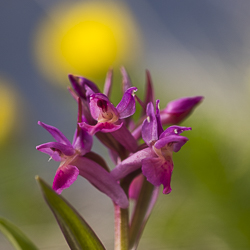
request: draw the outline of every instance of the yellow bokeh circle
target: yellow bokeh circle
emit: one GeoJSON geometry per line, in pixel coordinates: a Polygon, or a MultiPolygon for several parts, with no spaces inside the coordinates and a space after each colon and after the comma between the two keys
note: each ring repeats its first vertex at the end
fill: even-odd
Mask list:
{"type": "Polygon", "coordinates": [[[118,1],[115,2],[111,1],[86,1],[82,2],[60,5],[55,6],[49,13],[49,18],[44,19],[37,28],[36,33],[34,46],[37,61],[41,70],[53,80],[55,79],[62,81],[68,73],[78,74],[90,78],[97,79],[104,76],[109,68],[128,64],[135,63],[140,56],[142,46],[138,28],[134,19],[128,8],[123,4],[118,1]]]}
{"type": "Polygon", "coordinates": [[[5,142],[6,142],[7,138],[13,133],[15,120],[17,114],[16,109],[16,95],[12,88],[9,86],[9,82],[6,79],[0,78],[0,146],[5,142]]]}

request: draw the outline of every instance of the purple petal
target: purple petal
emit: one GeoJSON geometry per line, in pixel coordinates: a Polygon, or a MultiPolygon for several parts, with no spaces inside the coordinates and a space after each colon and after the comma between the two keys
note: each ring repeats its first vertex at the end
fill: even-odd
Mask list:
{"type": "Polygon", "coordinates": [[[141,132],[143,140],[147,143],[148,147],[149,146],[158,139],[158,126],[154,111],[154,107],[152,103],[149,103],[147,106],[147,119],[145,119],[142,125],[142,129],[141,132]]]}
{"type": "Polygon", "coordinates": [[[142,172],[145,176],[149,182],[156,186],[160,186],[162,183],[164,187],[163,194],[167,194],[171,192],[170,181],[171,183],[171,177],[173,169],[173,164],[172,159],[167,160],[169,161],[164,161],[164,159],[162,158],[147,158],[142,161],[142,172]]]}
{"type": "Polygon", "coordinates": [[[90,97],[92,95],[96,93],[90,88],[91,87],[85,86],[86,92],[86,98],[89,103],[90,97]]]}
{"type": "Polygon", "coordinates": [[[106,122],[104,123],[100,123],[98,130],[100,128],[99,132],[100,131],[104,133],[109,133],[119,130],[123,125],[123,123],[118,124],[108,123],[110,122],[106,122]]]}
{"type": "Polygon", "coordinates": [[[110,174],[99,165],[95,162],[91,160],[84,157],[78,157],[71,163],[78,167],[81,176],[85,178],[98,189],[102,192],[108,195],[113,201],[115,203],[118,205],[122,208],[127,208],[129,204],[128,201],[127,197],[123,190],[120,186],[110,174]]]}
{"type": "Polygon", "coordinates": [[[169,103],[165,109],[160,112],[161,114],[161,120],[163,125],[176,124],[180,123],[182,121],[190,115],[190,114],[199,103],[203,100],[203,96],[195,96],[197,97],[180,98],[182,99],[175,100],[169,103]]]}
{"type": "Polygon", "coordinates": [[[62,155],[70,156],[74,154],[75,154],[75,150],[70,144],[70,146],[57,142],[49,142],[40,145],[36,147],[36,149],[44,153],[48,154],[56,161],[60,161],[62,155]]]}
{"type": "Polygon", "coordinates": [[[109,99],[111,90],[112,85],[113,71],[113,69],[110,69],[107,74],[104,87],[103,94],[107,96],[109,99]]]}
{"type": "Polygon", "coordinates": [[[174,152],[178,152],[181,148],[188,140],[189,139],[183,136],[177,135],[169,135],[160,139],[154,144],[155,148],[160,149],[167,145],[167,144],[171,143],[172,145],[172,149],[174,152]]]}
{"type": "Polygon", "coordinates": [[[73,88],[79,97],[86,99],[86,88],[84,87],[88,86],[94,93],[98,93],[100,92],[97,86],[91,81],[85,78],[77,76],[75,76],[71,74],[69,74],[69,79],[71,83],[73,88]]]}
{"type": "Polygon", "coordinates": [[[156,155],[152,149],[151,148],[148,148],[141,150],[133,154],[124,160],[119,164],[110,172],[113,177],[117,180],[119,180],[123,178],[132,172],[140,168],[141,167],[141,163],[144,158],[151,157],[156,157],[156,155]]]}
{"type": "Polygon", "coordinates": [[[98,154],[91,151],[89,152],[88,153],[84,155],[84,157],[89,159],[95,162],[105,169],[108,172],[110,172],[110,170],[105,160],[98,154]]]}
{"type": "Polygon", "coordinates": [[[146,71],[146,92],[144,101],[145,105],[151,102],[154,103],[154,92],[153,85],[150,73],[147,69],[146,71]]]}
{"type": "Polygon", "coordinates": [[[92,126],[84,122],[82,123],[80,123],[79,126],[87,131],[90,135],[94,135],[96,133],[100,131],[100,132],[107,133],[113,132],[121,128],[123,124],[124,123],[122,123],[118,125],[112,123],[106,122],[102,123],[98,123],[94,126],[92,126]]]}
{"type": "Polygon", "coordinates": [[[61,154],[61,152],[51,150],[51,148],[41,148],[39,147],[43,145],[40,145],[35,148],[40,151],[49,155],[53,160],[58,161],[62,161],[61,154]]]}
{"type": "Polygon", "coordinates": [[[88,79],[81,77],[80,77],[83,82],[83,84],[86,86],[84,87],[88,86],[92,91],[96,93],[100,93],[100,91],[96,84],[91,81],[88,79]]]}
{"type": "Polygon", "coordinates": [[[193,97],[188,97],[182,98],[169,102],[164,110],[164,112],[174,114],[179,113],[183,113],[191,109],[192,109],[203,100],[204,97],[202,96],[197,96],[193,97]]]}
{"type": "Polygon", "coordinates": [[[93,138],[87,131],[82,128],[78,127],[76,130],[73,142],[72,144],[76,151],[77,150],[80,154],[80,155],[84,155],[91,150],[91,148],[93,144],[93,138]]]}
{"type": "Polygon", "coordinates": [[[79,171],[77,167],[70,165],[63,165],[58,168],[58,169],[55,176],[52,188],[59,194],[65,189],[71,186],[75,180],[76,180],[79,173],[79,171]]]}
{"type": "Polygon", "coordinates": [[[192,128],[191,127],[187,127],[179,126],[173,125],[175,126],[171,126],[166,129],[161,135],[159,138],[162,138],[169,135],[178,135],[185,131],[192,130],[192,128]]]}
{"type": "Polygon", "coordinates": [[[86,99],[86,92],[83,82],[80,77],[72,75],[73,74],[69,74],[68,76],[72,86],[76,94],[80,97],[84,99],[86,99]]]}
{"type": "Polygon", "coordinates": [[[82,121],[86,121],[90,124],[92,125],[96,124],[96,120],[94,119],[93,118],[90,112],[89,105],[88,101],[84,100],[82,100],[82,112],[83,116],[82,121]]]}
{"type": "Polygon", "coordinates": [[[130,89],[128,88],[132,87],[131,81],[127,72],[125,68],[123,67],[121,67],[120,72],[121,70],[122,77],[123,93],[125,93],[127,89],[130,89]]]}
{"type": "Polygon", "coordinates": [[[105,119],[107,118],[102,116],[105,115],[105,114],[109,116],[110,116],[110,120],[114,120],[117,121],[119,117],[119,115],[115,107],[110,102],[108,98],[104,95],[100,93],[96,94],[92,94],[90,97],[90,101],[89,105],[90,107],[90,111],[92,116],[95,120],[99,120],[101,118],[105,119]]]}
{"type": "Polygon", "coordinates": [[[38,121],[38,125],[39,125],[46,129],[54,138],[57,142],[70,146],[71,146],[71,142],[67,139],[61,131],[55,127],[48,125],[42,122],[38,121]]]}
{"type": "Polygon", "coordinates": [[[159,106],[160,101],[158,100],[156,100],[156,115],[157,125],[158,137],[160,137],[160,135],[164,132],[161,121],[159,106]]]}
{"type": "Polygon", "coordinates": [[[121,101],[120,102],[117,106],[116,108],[119,114],[121,120],[122,119],[131,116],[135,113],[135,108],[136,110],[135,103],[134,92],[138,90],[137,89],[136,87],[132,87],[128,89],[127,89],[123,96],[121,101]]]}
{"type": "Polygon", "coordinates": [[[90,105],[90,110],[92,117],[96,120],[98,120],[99,116],[101,111],[105,109],[107,110],[108,108],[108,104],[110,104],[110,102],[107,96],[103,95],[105,94],[97,93],[99,94],[93,94],[90,96],[90,100],[89,107],[90,105]],[[102,106],[99,105],[102,104],[102,106]]]}

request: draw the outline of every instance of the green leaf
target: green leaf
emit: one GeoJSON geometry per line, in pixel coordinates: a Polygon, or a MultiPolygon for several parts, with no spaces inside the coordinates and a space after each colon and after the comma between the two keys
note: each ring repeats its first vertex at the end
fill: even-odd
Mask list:
{"type": "Polygon", "coordinates": [[[22,231],[13,224],[3,218],[0,218],[0,230],[8,239],[15,248],[15,249],[22,250],[38,250],[38,249],[27,237],[22,231]]]}
{"type": "Polygon", "coordinates": [[[67,242],[71,249],[77,250],[88,249],[94,250],[105,249],[101,242],[91,228],[72,206],[64,199],[53,191],[49,185],[44,182],[40,177],[36,177],[41,189],[43,195],[48,205],[52,211],[62,231],[67,242]]]}

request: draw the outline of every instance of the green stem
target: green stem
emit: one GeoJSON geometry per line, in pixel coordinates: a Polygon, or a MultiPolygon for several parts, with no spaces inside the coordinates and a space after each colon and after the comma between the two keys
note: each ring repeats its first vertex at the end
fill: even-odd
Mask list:
{"type": "Polygon", "coordinates": [[[128,250],[128,244],[129,246],[128,237],[128,226],[129,228],[128,222],[129,212],[128,214],[128,209],[123,209],[118,206],[119,205],[114,204],[115,214],[115,250],[128,250]]]}
{"type": "MultiPolygon", "coordinates": [[[[118,205],[114,204],[115,220],[115,245],[114,249],[117,250],[129,250],[129,208],[125,209],[120,208],[118,205]]],[[[120,181],[120,184],[124,191],[127,196],[128,196],[129,187],[131,182],[141,171],[139,170],[130,174],[120,181]]]]}
{"type": "MultiPolygon", "coordinates": [[[[115,216],[115,250],[128,250],[129,248],[129,208],[125,209],[120,208],[118,205],[114,204],[115,216]]],[[[121,180],[120,184],[126,194],[128,195],[129,186],[135,175],[139,174],[138,173],[134,173],[129,175],[122,180],[121,180]]]]}
{"type": "Polygon", "coordinates": [[[129,249],[137,249],[138,244],[142,233],[145,226],[148,218],[156,201],[157,195],[154,198],[154,192],[158,192],[155,187],[144,178],[139,197],[138,198],[135,206],[130,224],[129,237],[129,249]]]}

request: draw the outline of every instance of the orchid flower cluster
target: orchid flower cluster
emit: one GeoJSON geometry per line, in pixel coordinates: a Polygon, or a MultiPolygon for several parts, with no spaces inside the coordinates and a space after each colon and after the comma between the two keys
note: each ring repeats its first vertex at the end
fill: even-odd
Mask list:
{"type": "Polygon", "coordinates": [[[58,194],[73,184],[79,175],[86,179],[96,188],[108,196],[114,202],[116,223],[115,230],[115,249],[136,249],[141,232],[157,198],[161,184],[163,187],[163,193],[168,195],[171,191],[171,178],[173,170],[173,152],[178,152],[184,144],[188,141],[187,137],[181,135],[183,131],[191,130],[191,128],[176,125],[185,119],[202,100],[203,96],[188,97],[179,99],[169,102],[165,108],[161,110],[159,106],[160,100],[155,100],[151,74],[146,70],[146,81],[145,96],[142,101],[136,94],[137,88],[133,86],[126,70],[121,68],[122,77],[123,95],[116,108],[110,100],[110,96],[113,80],[113,70],[108,71],[102,94],[99,88],[92,81],[80,76],[69,75],[70,84],[69,91],[78,104],[78,114],[75,133],[71,143],[59,129],[39,121],[38,124],[51,134],[55,141],[42,144],[37,146],[37,150],[47,154],[54,160],[60,163],[55,175],[52,188],[58,194]],[[91,151],[93,143],[93,136],[97,137],[108,150],[115,167],[111,170],[101,155],[91,151]],[[145,215],[139,220],[134,216],[129,217],[128,209],[130,200],[135,200],[134,214],[144,196],[148,200],[147,207],[140,213],[145,215]],[[134,115],[136,111],[136,103],[141,109],[140,118],[135,120],[134,115]],[[131,226],[137,219],[137,232],[132,232],[131,226]],[[147,192],[142,191],[144,185],[150,187],[147,192]],[[163,127],[169,126],[164,131],[163,127]]]}

